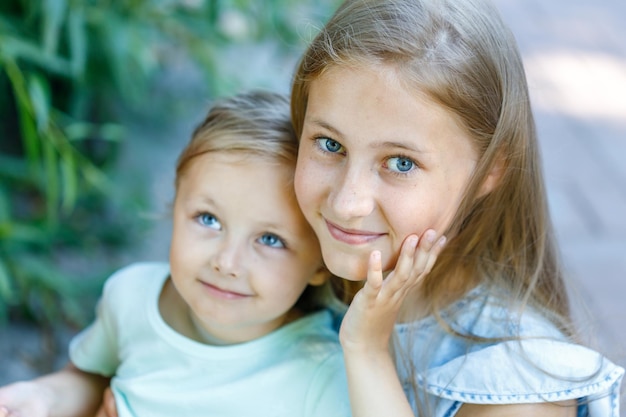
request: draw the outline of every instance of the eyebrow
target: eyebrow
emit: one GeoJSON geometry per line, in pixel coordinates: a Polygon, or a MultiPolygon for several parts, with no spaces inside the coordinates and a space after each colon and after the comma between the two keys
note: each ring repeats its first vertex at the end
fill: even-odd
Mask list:
{"type": "Polygon", "coordinates": [[[342,137],[344,136],[341,131],[338,130],[328,123],[320,119],[316,118],[311,120],[311,123],[329,131],[338,136],[342,137]]]}
{"type": "Polygon", "coordinates": [[[374,143],[372,147],[377,149],[382,148],[397,148],[405,150],[410,152],[423,153],[429,153],[428,151],[422,148],[416,147],[408,144],[404,142],[388,141],[384,141],[382,142],[378,142],[374,143]]]}
{"type": "MultiPolygon", "coordinates": [[[[419,148],[405,142],[389,140],[386,141],[374,142],[371,147],[375,149],[390,148],[397,148],[405,150],[410,152],[425,153],[431,153],[424,149],[419,148]]],[[[322,120],[318,119],[312,119],[311,122],[316,125],[331,132],[339,137],[345,137],[342,132],[326,122],[322,120]]]]}

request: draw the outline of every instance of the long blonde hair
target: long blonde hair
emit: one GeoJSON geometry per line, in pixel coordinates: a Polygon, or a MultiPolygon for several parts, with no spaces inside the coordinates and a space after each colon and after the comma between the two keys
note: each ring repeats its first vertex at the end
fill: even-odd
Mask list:
{"type": "Polygon", "coordinates": [[[424,298],[430,302],[429,311],[437,316],[439,311],[477,285],[496,285],[507,290],[516,306],[523,308],[529,304],[538,309],[560,329],[571,336],[571,324],[567,295],[559,262],[549,214],[536,134],[522,62],[514,38],[493,6],[481,0],[346,0],[310,45],[299,64],[293,83],[291,110],[297,136],[302,133],[310,83],[331,67],[345,65],[385,65],[393,67],[405,83],[444,107],[463,123],[479,156],[477,167],[458,212],[447,234],[453,236],[424,283],[424,298]],[[492,170],[499,170],[499,182],[487,195],[480,195],[481,185],[492,170]]]}

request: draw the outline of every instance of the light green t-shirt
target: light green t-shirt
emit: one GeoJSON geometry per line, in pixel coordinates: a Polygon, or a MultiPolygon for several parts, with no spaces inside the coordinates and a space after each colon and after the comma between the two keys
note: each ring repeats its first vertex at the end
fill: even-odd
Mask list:
{"type": "Polygon", "coordinates": [[[319,311],[292,322],[261,338],[241,344],[226,346],[211,346],[194,341],[176,332],[163,321],[158,309],[159,295],[169,274],[169,265],[162,263],[145,263],[132,265],[119,271],[108,280],[98,307],[96,320],[71,341],[70,358],[79,369],[113,377],[111,384],[116,400],[119,416],[176,416],[291,417],[310,416],[329,417],[350,415],[348,392],[342,353],[331,311],[319,311]]]}

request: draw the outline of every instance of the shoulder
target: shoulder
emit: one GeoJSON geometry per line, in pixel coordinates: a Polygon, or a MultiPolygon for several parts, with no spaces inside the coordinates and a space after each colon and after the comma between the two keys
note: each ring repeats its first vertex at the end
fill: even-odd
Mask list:
{"type": "Polygon", "coordinates": [[[165,263],[134,263],[118,270],[111,275],[106,281],[104,285],[101,298],[98,307],[99,314],[104,315],[119,316],[123,317],[146,302],[157,299],[165,281],[169,275],[169,264],[165,263]]]}
{"type": "Polygon", "coordinates": [[[307,350],[332,352],[341,351],[341,347],[339,343],[338,332],[335,323],[335,317],[333,312],[327,308],[316,312],[311,313],[284,327],[283,330],[298,348],[307,350]]]}
{"type": "Polygon", "coordinates": [[[348,387],[343,352],[340,345],[334,320],[334,316],[332,312],[325,310],[307,316],[307,336],[301,339],[304,352],[302,363],[305,368],[311,371],[304,408],[307,412],[307,416],[339,416],[343,417],[351,415],[349,402],[348,387]]]}
{"type": "Polygon", "coordinates": [[[282,349],[281,357],[285,360],[292,360],[312,375],[312,380],[326,379],[326,383],[333,383],[333,377],[345,372],[344,367],[343,353],[334,324],[333,313],[327,310],[323,310],[307,315],[285,326],[278,331],[282,333],[279,344],[289,347],[282,349]]]}
{"type": "Polygon", "coordinates": [[[126,291],[137,288],[142,288],[153,283],[160,286],[169,275],[169,264],[165,263],[149,262],[143,263],[133,263],[118,270],[111,275],[104,284],[104,294],[120,291],[126,291]]]}

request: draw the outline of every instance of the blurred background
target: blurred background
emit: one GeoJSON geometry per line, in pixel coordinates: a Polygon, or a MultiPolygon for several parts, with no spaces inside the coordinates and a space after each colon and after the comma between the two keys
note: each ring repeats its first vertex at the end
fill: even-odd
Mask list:
{"type": "MultiPolygon", "coordinates": [[[[168,0],[4,0],[0,5],[0,384],[48,371],[64,364],[67,340],[93,317],[93,308],[104,279],[114,270],[136,260],[166,260],[169,243],[169,207],[173,194],[173,172],[176,158],[213,98],[248,88],[265,88],[288,93],[294,66],[307,43],[337,7],[339,0],[168,0]]],[[[494,0],[518,40],[524,58],[542,149],[551,208],[566,268],[571,280],[575,311],[588,342],[623,367],[626,363],[626,207],[626,3],[622,0],[494,0]]]]}

